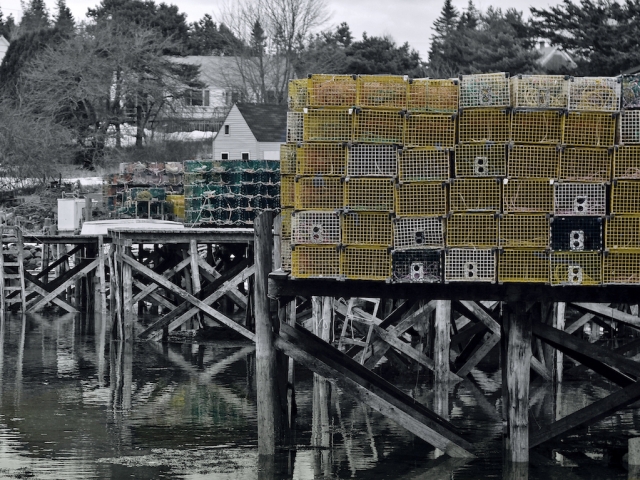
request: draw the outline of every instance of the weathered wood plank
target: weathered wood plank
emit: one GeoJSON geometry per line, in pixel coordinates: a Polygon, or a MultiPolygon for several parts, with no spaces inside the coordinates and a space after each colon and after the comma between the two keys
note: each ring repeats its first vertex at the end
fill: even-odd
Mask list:
{"type": "MultiPolygon", "coordinates": [[[[47,289],[49,285],[42,282],[38,280],[36,276],[33,275],[26,271],[24,271],[25,280],[29,282],[32,285],[28,288],[32,290],[44,298],[49,292],[47,289]]],[[[70,313],[79,313],[76,309],[59,296],[52,300],[52,302],[64,309],[70,313]]]]}
{"type": "Polygon", "coordinates": [[[460,312],[469,316],[471,316],[484,324],[492,333],[500,335],[500,325],[481,307],[477,303],[472,301],[462,300],[463,301],[455,302],[464,307],[465,312],[460,312]]]}
{"type": "Polygon", "coordinates": [[[484,343],[480,346],[458,370],[456,374],[461,377],[465,377],[491,350],[500,340],[500,335],[493,334],[491,335],[487,334],[485,337],[484,343]]]}
{"type": "Polygon", "coordinates": [[[579,303],[575,302],[571,304],[576,308],[584,312],[595,314],[606,318],[610,318],[633,327],[640,328],[640,318],[605,305],[594,303],[579,303]]]}
{"type": "MultiPolygon", "coordinates": [[[[191,261],[189,257],[181,261],[176,265],[174,267],[164,271],[161,275],[168,279],[175,275],[177,273],[181,271],[190,264],[191,261]]],[[[143,289],[134,296],[133,301],[134,303],[144,299],[148,295],[160,287],[156,284],[150,284],[143,289]]]]}

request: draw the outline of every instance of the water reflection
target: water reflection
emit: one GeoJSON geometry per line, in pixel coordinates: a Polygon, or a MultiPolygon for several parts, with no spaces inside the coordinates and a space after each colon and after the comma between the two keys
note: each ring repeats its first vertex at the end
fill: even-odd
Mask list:
{"type": "MultiPolygon", "coordinates": [[[[295,445],[279,450],[275,457],[257,458],[257,441],[254,346],[245,342],[214,342],[207,344],[167,345],[110,341],[108,317],[58,316],[34,315],[9,317],[0,323],[0,478],[112,479],[129,478],[301,479],[340,478],[392,479],[563,478],[633,478],[612,460],[630,435],[640,436],[640,413],[630,408],[557,444],[533,451],[531,468],[503,465],[500,373],[495,359],[472,371],[469,381],[434,388],[429,378],[407,374],[404,381],[395,379],[404,390],[451,421],[479,450],[479,458],[469,462],[448,458],[380,414],[351,399],[327,381],[298,366],[296,373],[297,411],[295,445]]],[[[536,429],[603,397],[615,388],[594,378],[591,382],[566,382],[555,390],[550,384],[533,382],[531,390],[531,426],[536,429]]]]}

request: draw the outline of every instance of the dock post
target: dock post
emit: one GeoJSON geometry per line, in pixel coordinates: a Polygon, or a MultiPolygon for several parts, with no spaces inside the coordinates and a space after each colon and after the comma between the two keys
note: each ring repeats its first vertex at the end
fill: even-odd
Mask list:
{"type": "Polygon", "coordinates": [[[526,305],[522,302],[505,306],[506,314],[505,320],[508,324],[507,357],[503,364],[506,369],[508,406],[507,410],[508,440],[507,444],[508,452],[508,460],[513,463],[525,463],[529,461],[529,430],[528,426],[530,370],[531,356],[531,341],[532,335],[531,318],[527,311],[526,305]]]}
{"type": "Polygon", "coordinates": [[[257,406],[258,428],[258,455],[274,455],[280,420],[280,414],[279,403],[276,398],[277,392],[276,351],[273,338],[277,328],[271,317],[267,283],[269,274],[271,270],[273,241],[272,228],[273,212],[265,212],[254,219],[255,268],[256,267],[254,292],[255,306],[256,358],[256,372],[257,396],[260,400],[257,406]]]}
{"type": "MultiPolygon", "coordinates": [[[[132,266],[123,261],[121,264],[123,297],[123,319],[124,327],[123,332],[125,341],[132,341],[133,337],[133,287],[132,266]]],[[[127,247],[124,249],[126,255],[131,256],[131,247],[127,247]]]]}
{"type": "Polygon", "coordinates": [[[451,312],[451,301],[445,300],[436,300],[435,317],[434,357],[435,371],[434,369],[436,384],[448,383],[450,376],[450,362],[449,358],[450,352],[450,334],[451,312]]]}
{"type": "MultiPolygon", "coordinates": [[[[560,330],[564,331],[565,325],[565,316],[566,302],[559,302],[554,304],[554,327],[560,330]]],[[[562,383],[563,379],[563,354],[560,350],[556,350],[555,355],[555,379],[556,383],[562,383]]]]}

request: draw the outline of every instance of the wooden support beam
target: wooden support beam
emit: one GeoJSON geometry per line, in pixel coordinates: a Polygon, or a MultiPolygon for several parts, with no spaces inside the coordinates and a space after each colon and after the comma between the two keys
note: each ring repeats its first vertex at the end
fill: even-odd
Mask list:
{"type": "Polygon", "coordinates": [[[604,398],[596,401],[590,405],[579,410],[531,434],[529,444],[531,448],[539,445],[553,438],[570,433],[576,429],[590,425],[608,416],[640,399],[640,382],[634,382],[628,386],[611,394],[604,398]]]}
{"type": "Polygon", "coordinates": [[[598,315],[604,318],[609,318],[614,320],[636,328],[640,328],[640,318],[634,315],[629,314],[605,305],[594,303],[574,303],[571,305],[584,312],[598,315]]]}
{"type": "MultiPolygon", "coordinates": [[[[144,297],[146,298],[150,298],[152,302],[156,304],[164,307],[171,310],[176,307],[167,299],[154,291],[144,297]]],[[[147,286],[138,279],[134,278],[133,281],[133,285],[139,289],[139,291],[144,290],[147,286]]],[[[136,304],[135,300],[133,303],[136,304]]],[[[134,295],[134,300],[136,297],[134,295]]]]}
{"type": "Polygon", "coordinates": [[[580,318],[573,322],[564,329],[564,331],[571,334],[574,333],[583,326],[594,318],[595,316],[594,314],[586,313],[580,317],[580,318]]]}
{"type": "MultiPolygon", "coordinates": [[[[640,338],[627,343],[613,350],[613,352],[620,355],[624,355],[628,357],[630,352],[634,352],[640,349],[640,338]]],[[[565,372],[568,375],[579,375],[587,371],[589,368],[583,365],[578,365],[573,367],[565,372]]]]}
{"type": "MultiPolygon", "coordinates": [[[[28,288],[43,297],[47,296],[50,292],[46,289],[49,288],[49,284],[40,281],[33,275],[26,271],[24,271],[25,280],[31,284],[28,288]]],[[[59,295],[51,301],[70,313],[78,313],[78,310],[68,303],[63,299],[59,295]]]]}
{"type": "Polygon", "coordinates": [[[49,274],[52,270],[59,266],[64,262],[68,261],[69,258],[76,253],[82,248],[82,245],[78,245],[68,252],[61,256],[54,262],[50,264],[44,269],[36,275],[36,278],[40,278],[44,276],[49,274]]]}
{"type": "Polygon", "coordinates": [[[493,348],[500,340],[500,335],[487,333],[484,337],[483,343],[470,355],[468,359],[456,372],[457,375],[464,378],[493,348]]]}
{"type": "MultiPolygon", "coordinates": [[[[161,275],[165,278],[169,279],[177,273],[181,271],[190,264],[191,261],[189,257],[179,262],[174,267],[164,271],[161,275]]],[[[159,288],[159,284],[150,284],[143,289],[137,294],[134,296],[133,301],[134,303],[142,300],[158,288],[159,288]]]]}
{"type": "Polygon", "coordinates": [[[486,331],[487,329],[485,325],[481,323],[473,323],[471,322],[460,329],[458,334],[453,336],[451,339],[451,345],[452,347],[461,345],[469,341],[477,334],[486,331]]]}
{"type": "MultiPolygon", "coordinates": [[[[133,285],[133,274],[131,265],[123,262],[122,265],[122,283],[123,295],[122,299],[124,331],[124,338],[125,342],[133,342],[133,324],[134,322],[133,295],[132,289],[133,285]]],[[[125,249],[125,255],[130,256],[131,254],[131,247],[119,247],[125,249]]]]}
{"type": "Polygon", "coordinates": [[[477,302],[462,300],[454,303],[454,308],[464,315],[473,318],[482,323],[493,333],[500,335],[500,326],[498,322],[481,307],[477,302]]]}
{"type": "Polygon", "coordinates": [[[343,391],[368,405],[396,422],[432,445],[453,457],[473,458],[473,446],[459,436],[455,427],[412,398],[346,355],[316,337],[309,332],[281,324],[280,336],[276,340],[276,346],[287,355],[316,373],[330,379],[334,380],[343,391]]]}
{"type": "Polygon", "coordinates": [[[98,235],[98,258],[99,262],[98,267],[98,273],[100,293],[100,314],[102,315],[103,321],[106,321],[107,306],[106,297],[106,279],[105,262],[104,239],[103,235],[98,235]]]}
{"type": "Polygon", "coordinates": [[[451,319],[451,301],[443,300],[437,300],[435,312],[435,331],[434,346],[435,382],[438,383],[448,382],[450,377],[450,341],[451,319]]]}
{"type": "MultiPolygon", "coordinates": [[[[553,313],[554,317],[554,327],[562,332],[565,328],[565,319],[566,303],[562,302],[558,302],[554,304],[554,309],[553,313]]],[[[555,357],[555,381],[558,383],[562,383],[563,379],[563,362],[564,364],[563,352],[556,350],[555,357]]]]}

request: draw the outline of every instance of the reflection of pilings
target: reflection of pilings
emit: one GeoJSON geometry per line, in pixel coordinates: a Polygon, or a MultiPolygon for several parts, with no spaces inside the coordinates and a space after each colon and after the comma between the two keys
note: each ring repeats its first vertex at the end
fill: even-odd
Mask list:
{"type": "Polygon", "coordinates": [[[106,339],[107,317],[99,313],[94,314],[95,333],[97,337],[95,342],[97,362],[97,371],[98,383],[100,387],[104,387],[106,383],[105,375],[106,365],[106,352],[105,354],[106,339]]]}
{"type": "Polygon", "coordinates": [[[5,315],[0,315],[0,407],[2,404],[4,389],[3,387],[4,383],[4,349],[5,327],[5,315]]]}
{"type": "Polygon", "coordinates": [[[318,447],[315,452],[315,473],[316,477],[330,478],[331,474],[331,452],[330,407],[331,384],[321,376],[314,374],[312,414],[312,445],[318,447]]]}
{"type": "Polygon", "coordinates": [[[14,400],[16,408],[20,405],[21,400],[22,386],[23,364],[25,342],[26,332],[26,315],[23,314],[21,320],[21,330],[18,348],[18,352],[16,368],[15,387],[14,400]]]}

